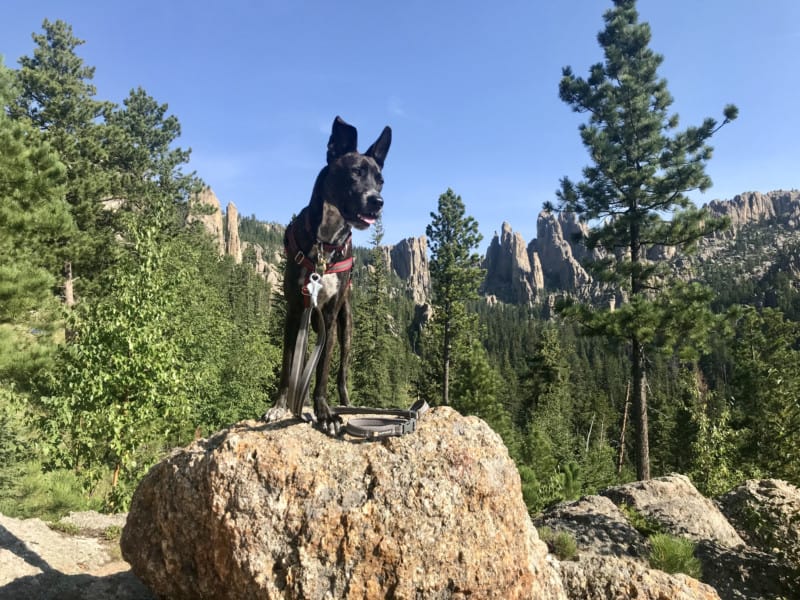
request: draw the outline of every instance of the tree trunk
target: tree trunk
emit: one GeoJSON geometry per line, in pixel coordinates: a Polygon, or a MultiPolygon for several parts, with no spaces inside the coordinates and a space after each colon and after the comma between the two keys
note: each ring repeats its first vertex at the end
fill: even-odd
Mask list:
{"type": "Polygon", "coordinates": [[[445,406],[449,405],[449,381],[450,359],[450,324],[449,319],[446,318],[444,323],[443,340],[443,380],[442,403],[445,406]]]}
{"type": "Polygon", "coordinates": [[[634,338],[632,342],[632,379],[634,414],[636,419],[637,439],[636,457],[637,471],[637,479],[642,480],[650,480],[648,428],[647,402],[646,387],[646,379],[643,350],[638,339],[634,338]]]}
{"type": "MultiPolygon", "coordinates": [[[[66,261],[63,266],[62,271],[64,294],[64,303],[68,310],[70,310],[75,306],[74,289],[74,282],[71,263],[70,261],[66,261]]],[[[73,341],[75,338],[75,331],[70,329],[68,325],[65,328],[65,338],[67,342],[73,341]]]]}
{"type": "Polygon", "coordinates": [[[621,429],[619,445],[619,450],[617,468],[618,477],[621,473],[624,460],[625,444],[625,439],[628,416],[630,401],[630,391],[631,385],[629,380],[627,385],[622,424],[621,429]]]}
{"type": "Polygon", "coordinates": [[[68,261],[63,264],[62,274],[64,283],[64,303],[68,308],[72,308],[75,304],[74,293],[74,287],[71,262],[68,261]]]}

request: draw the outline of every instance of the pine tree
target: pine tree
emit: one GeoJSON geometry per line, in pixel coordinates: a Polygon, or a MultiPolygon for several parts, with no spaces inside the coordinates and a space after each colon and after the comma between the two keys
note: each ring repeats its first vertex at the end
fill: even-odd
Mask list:
{"type": "Polygon", "coordinates": [[[123,103],[125,108],[114,110],[108,113],[104,132],[109,153],[107,167],[112,176],[111,189],[114,197],[126,199],[124,207],[130,210],[143,210],[156,196],[172,203],[188,201],[190,192],[196,191],[200,183],[193,174],[185,175],[180,168],[189,162],[190,152],[174,146],[181,133],[180,123],[175,115],[167,116],[168,104],[160,104],[140,87],[131,91],[123,103]]]}
{"type": "Polygon", "coordinates": [[[43,140],[41,134],[25,124],[12,121],[4,110],[13,96],[12,73],[0,63],[0,386],[8,376],[18,384],[27,384],[34,368],[38,364],[37,353],[42,348],[39,342],[49,338],[42,334],[47,322],[39,323],[32,320],[47,315],[45,308],[53,298],[57,275],[60,271],[58,248],[74,233],[74,225],[64,198],[65,168],[52,148],[43,140]],[[26,332],[34,328],[40,333],[36,337],[26,332]]]}
{"type": "Polygon", "coordinates": [[[72,27],[59,19],[52,23],[45,18],[42,26],[45,33],[32,35],[36,46],[32,56],[24,56],[19,61],[21,68],[15,72],[19,94],[8,110],[12,118],[26,122],[39,131],[57,152],[66,169],[66,195],[77,230],[62,247],[65,274],[74,271],[79,277],[80,285],[86,287],[114,258],[113,232],[109,226],[109,214],[102,210],[102,201],[110,194],[109,175],[102,167],[107,158],[103,118],[112,107],[112,103],[95,100],[96,89],[92,82],[95,68],[86,66],[75,50],[85,42],[73,36],[72,27]]]}
{"type": "Polygon", "coordinates": [[[356,307],[353,345],[352,378],[354,399],[356,403],[371,406],[386,406],[391,396],[389,376],[389,367],[392,342],[388,328],[390,316],[388,302],[387,272],[383,249],[381,245],[384,233],[382,222],[380,218],[374,225],[371,240],[370,263],[368,269],[366,285],[366,294],[362,294],[356,307]]]}
{"type": "Polygon", "coordinates": [[[441,333],[439,354],[441,371],[436,378],[441,384],[442,404],[449,404],[450,369],[456,344],[465,331],[476,327],[476,319],[466,313],[466,301],[477,297],[478,287],[483,277],[478,254],[473,252],[482,239],[476,219],[465,215],[465,206],[460,196],[449,189],[439,197],[437,213],[431,213],[432,220],[426,229],[431,255],[429,265],[432,284],[435,326],[441,333]]]}
{"type": "Polygon", "coordinates": [[[732,406],[731,425],[740,432],[739,465],[743,467],[752,478],[762,472],[800,485],[800,381],[800,324],[786,320],[780,312],[774,309],[757,310],[751,307],[735,311],[735,336],[732,342],[733,353],[732,406]]]}
{"type": "Polygon", "coordinates": [[[589,121],[580,127],[580,136],[594,163],[583,170],[583,180],[576,184],[564,177],[558,195],[560,207],[574,213],[594,227],[584,241],[587,247],[604,251],[606,258],[591,265],[594,274],[628,299],[615,311],[576,307],[573,312],[592,332],[628,341],[631,359],[632,397],[637,434],[637,475],[642,480],[650,477],[647,405],[646,351],[653,345],[666,347],[681,339],[699,343],[707,320],[700,317],[710,295],[698,286],[672,282],[667,263],[650,258],[648,252],[660,246],[679,247],[686,253],[700,237],[723,225],[694,207],[686,195],[690,190],[705,190],[712,184],[704,169],[713,149],[706,143],[719,128],[738,116],[735,106],[726,107],[721,125],[709,117],[699,126],[676,132],[678,116],[668,112],[673,100],[657,70],[664,58],[649,49],[651,34],[648,23],[639,23],[635,0],[614,0],[614,8],[605,13],[605,29],[597,36],[606,60],[591,67],[587,80],[576,76],[565,66],[559,88],[560,98],[577,112],[589,114],[589,121]]]}

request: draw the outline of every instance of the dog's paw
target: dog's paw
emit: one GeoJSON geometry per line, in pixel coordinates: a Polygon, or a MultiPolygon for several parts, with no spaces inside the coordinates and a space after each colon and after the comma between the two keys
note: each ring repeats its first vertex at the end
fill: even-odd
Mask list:
{"type": "Polygon", "coordinates": [[[270,423],[279,421],[291,417],[292,415],[291,411],[288,408],[275,406],[266,411],[260,420],[270,423]]]}
{"type": "Polygon", "coordinates": [[[339,415],[331,415],[326,418],[321,418],[317,417],[315,421],[315,427],[316,427],[325,433],[332,436],[338,436],[344,433],[344,421],[339,415]]]}

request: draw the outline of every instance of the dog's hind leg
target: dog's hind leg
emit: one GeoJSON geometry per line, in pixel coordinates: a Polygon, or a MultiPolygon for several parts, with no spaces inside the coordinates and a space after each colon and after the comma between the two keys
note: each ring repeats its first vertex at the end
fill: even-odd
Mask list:
{"type": "Polygon", "coordinates": [[[340,404],[344,406],[349,406],[350,404],[347,386],[347,380],[352,333],[352,317],[349,299],[346,299],[339,313],[337,319],[340,348],[340,365],[337,380],[337,386],[340,404]]]}

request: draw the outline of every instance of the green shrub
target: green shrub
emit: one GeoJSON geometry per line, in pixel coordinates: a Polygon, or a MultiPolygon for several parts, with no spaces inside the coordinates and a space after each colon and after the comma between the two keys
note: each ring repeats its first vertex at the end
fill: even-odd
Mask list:
{"type": "Polygon", "coordinates": [[[650,567],[672,574],[682,573],[699,580],[702,574],[700,561],[694,555],[695,544],[688,539],[661,533],[657,533],[650,536],[651,552],[649,557],[650,567]]]}
{"type": "Polygon", "coordinates": [[[51,471],[43,471],[41,464],[35,461],[24,464],[23,472],[13,487],[4,491],[0,498],[0,513],[14,518],[28,518],[37,517],[47,521],[56,521],[72,511],[98,510],[102,508],[102,495],[96,494],[94,498],[88,498],[85,488],[85,481],[72,471],[63,469],[51,471]]]}
{"type": "Polygon", "coordinates": [[[122,532],[122,527],[114,525],[108,527],[103,531],[102,536],[106,541],[117,541],[120,539],[122,532]]]}
{"type": "Polygon", "coordinates": [[[577,560],[577,544],[575,538],[571,533],[563,531],[556,531],[549,527],[540,527],[538,531],[540,539],[546,543],[550,552],[556,556],[560,561],[577,560]]]}
{"type": "Polygon", "coordinates": [[[48,527],[53,530],[72,536],[77,536],[80,532],[80,528],[76,525],[71,523],[58,521],[48,523],[48,527]]]}
{"type": "Polygon", "coordinates": [[[647,516],[640,512],[635,508],[623,502],[619,507],[620,511],[624,514],[632,526],[640,533],[645,536],[650,536],[654,534],[660,534],[665,533],[662,526],[655,520],[647,516]]]}

